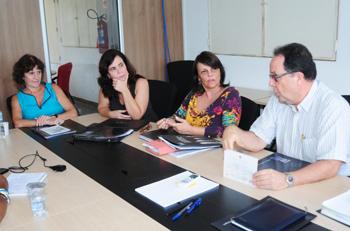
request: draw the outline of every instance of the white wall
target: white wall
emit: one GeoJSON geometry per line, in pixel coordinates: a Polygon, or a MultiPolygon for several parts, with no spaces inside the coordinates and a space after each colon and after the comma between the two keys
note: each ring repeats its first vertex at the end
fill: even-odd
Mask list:
{"type": "Polygon", "coordinates": [[[97,81],[99,75],[98,70],[98,65],[101,54],[99,53],[97,48],[85,48],[65,47],[61,47],[61,63],[72,62],[73,64],[72,72],[70,80],[70,91],[71,95],[94,102],[98,102],[98,95],[99,87],[97,81]]]}
{"type": "MultiPolygon", "coordinates": [[[[341,94],[350,94],[350,13],[350,1],[346,0],[340,0],[339,10],[338,44],[336,61],[316,61],[318,73],[317,79],[321,80],[330,87],[341,94]]],[[[184,40],[184,49],[185,59],[194,59],[202,50],[208,50],[208,0],[182,0],[183,8],[184,40]]],[[[227,75],[227,79],[233,86],[244,87],[267,90],[269,89],[268,83],[269,63],[271,58],[246,57],[223,55],[218,56],[225,67],[227,75]]]]}

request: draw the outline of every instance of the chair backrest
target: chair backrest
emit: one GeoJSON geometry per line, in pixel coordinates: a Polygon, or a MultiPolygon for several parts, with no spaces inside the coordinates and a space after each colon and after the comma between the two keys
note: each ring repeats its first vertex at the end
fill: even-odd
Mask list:
{"type": "Polygon", "coordinates": [[[342,95],[344,99],[345,97],[345,99],[350,105],[350,95],[342,95]]]}
{"type": "Polygon", "coordinates": [[[68,97],[70,98],[69,84],[72,68],[72,63],[70,62],[59,66],[58,68],[57,77],[57,83],[60,88],[64,91],[67,96],[68,97]]]}
{"type": "Polygon", "coordinates": [[[174,112],[173,107],[174,109],[174,102],[176,95],[176,87],[172,84],[167,82],[156,80],[148,80],[149,85],[150,97],[150,101],[152,105],[153,111],[157,114],[159,118],[163,118],[171,116],[174,112]]]}
{"type": "Polygon", "coordinates": [[[251,100],[243,96],[241,96],[241,108],[242,106],[241,119],[239,125],[240,128],[244,130],[249,130],[249,129],[255,120],[259,117],[260,113],[260,108],[258,104],[251,100]]]}
{"type": "Polygon", "coordinates": [[[176,110],[180,105],[186,96],[194,86],[193,67],[194,61],[190,60],[183,60],[181,61],[177,61],[171,62],[167,64],[167,68],[169,80],[169,82],[175,85],[177,90],[175,102],[174,106],[174,110],[176,110]]]}

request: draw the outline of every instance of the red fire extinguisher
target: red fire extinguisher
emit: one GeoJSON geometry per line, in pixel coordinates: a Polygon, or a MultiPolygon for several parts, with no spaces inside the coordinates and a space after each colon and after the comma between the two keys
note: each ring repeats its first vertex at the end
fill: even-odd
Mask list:
{"type": "Polygon", "coordinates": [[[104,17],[100,17],[97,22],[98,39],[97,44],[98,49],[99,47],[99,52],[102,53],[103,53],[109,48],[108,33],[107,22],[102,18],[104,17]]]}

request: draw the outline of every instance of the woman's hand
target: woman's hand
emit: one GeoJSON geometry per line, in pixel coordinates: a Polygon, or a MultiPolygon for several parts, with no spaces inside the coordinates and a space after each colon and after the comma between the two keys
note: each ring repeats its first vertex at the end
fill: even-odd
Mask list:
{"type": "Polygon", "coordinates": [[[40,117],[36,119],[36,126],[53,125],[59,125],[63,123],[65,121],[61,119],[60,119],[55,116],[40,116],[40,117]]]}
{"type": "Polygon", "coordinates": [[[109,112],[109,117],[111,118],[122,119],[127,120],[131,120],[131,116],[127,114],[127,111],[125,110],[114,110],[109,112]]]}
{"type": "Polygon", "coordinates": [[[193,127],[184,119],[180,118],[176,116],[175,115],[175,120],[168,121],[168,126],[172,127],[175,131],[181,134],[192,134],[193,132],[193,127]]]}
{"type": "Polygon", "coordinates": [[[173,119],[171,118],[164,118],[158,121],[157,122],[157,127],[161,129],[168,129],[169,127],[169,123],[173,124],[177,122],[173,119]]]}
{"type": "Polygon", "coordinates": [[[127,79],[127,78],[123,79],[113,79],[113,80],[112,84],[114,89],[117,91],[122,93],[128,90],[127,79]]]}

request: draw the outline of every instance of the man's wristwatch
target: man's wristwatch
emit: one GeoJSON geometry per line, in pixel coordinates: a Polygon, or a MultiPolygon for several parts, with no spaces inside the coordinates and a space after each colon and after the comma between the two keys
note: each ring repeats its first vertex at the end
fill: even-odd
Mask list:
{"type": "Polygon", "coordinates": [[[286,181],[288,185],[288,187],[292,187],[294,184],[294,178],[292,174],[290,173],[285,173],[286,179],[286,181]]]}
{"type": "Polygon", "coordinates": [[[8,190],[4,188],[0,188],[0,196],[6,199],[7,203],[11,202],[10,201],[10,198],[8,190]]]}

